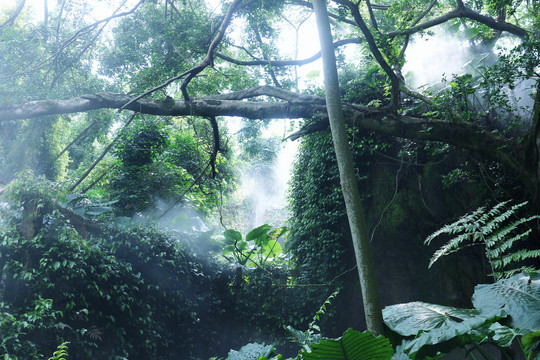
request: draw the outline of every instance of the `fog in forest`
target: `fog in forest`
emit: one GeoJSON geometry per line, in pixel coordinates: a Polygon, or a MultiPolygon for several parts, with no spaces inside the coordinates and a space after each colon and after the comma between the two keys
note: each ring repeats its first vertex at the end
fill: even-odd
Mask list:
{"type": "Polygon", "coordinates": [[[339,96],[345,119],[343,157],[337,157],[334,143],[337,126],[323,82],[322,58],[298,64],[317,53],[321,46],[312,1],[220,0],[0,0],[0,358],[12,360],[40,359],[279,360],[363,358],[365,354],[381,354],[381,360],[415,358],[514,360],[539,357],[539,316],[538,237],[540,112],[532,113],[540,76],[539,8],[534,1],[386,1],[378,2],[322,1],[330,10],[317,14],[332,27],[327,48],[335,48],[339,96]],[[349,168],[350,183],[343,178],[344,164],[349,168]]]}

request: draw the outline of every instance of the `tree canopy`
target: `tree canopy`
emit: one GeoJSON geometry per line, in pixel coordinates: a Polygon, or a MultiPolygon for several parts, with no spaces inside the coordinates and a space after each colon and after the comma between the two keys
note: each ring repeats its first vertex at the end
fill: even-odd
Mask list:
{"type": "MultiPolygon", "coordinates": [[[[30,11],[23,1],[4,11],[0,29],[2,49],[0,125],[6,135],[18,134],[18,141],[31,141],[32,133],[48,134],[45,129],[70,124],[57,143],[59,149],[77,136],[95,118],[101,118],[101,131],[133,114],[160,116],[193,116],[209,119],[224,116],[237,116],[253,120],[276,118],[306,119],[304,126],[289,137],[294,138],[327,127],[325,100],[298,83],[298,67],[316,61],[321,53],[298,60],[298,49],[312,40],[297,37],[298,43],[289,42],[290,36],[302,28],[313,7],[305,1],[235,1],[212,4],[199,1],[151,1],[123,2],[108,14],[90,15],[105,4],[98,1],[93,6],[62,0],[40,15],[30,11]]],[[[537,155],[538,102],[528,98],[538,92],[538,40],[539,6],[536,2],[514,1],[388,1],[384,4],[340,0],[329,2],[329,14],[335,28],[334,46],[338,52],[345,46],[354,50],[343,53],[339,60],[340,72],[377,73],[365,86],[381,88],[381,95],[367,103],[354,98],[342,105],[348,125],[400,138],[441,141],[496,161],[516,173],[532,198],[536,198],[538,164],[537,155]],[[470,53],[476,54],[459,74],[446,74],[443,83],[417,88],[411,80],[416,74],[404,74],[411,43],[442,33],[460,40],[470,53]],[[518,97],[511,91],[522,82],[530,86],[518,97]]],[[[3,140],[4,153],[15,156],[16,136],[3,140]]]]}

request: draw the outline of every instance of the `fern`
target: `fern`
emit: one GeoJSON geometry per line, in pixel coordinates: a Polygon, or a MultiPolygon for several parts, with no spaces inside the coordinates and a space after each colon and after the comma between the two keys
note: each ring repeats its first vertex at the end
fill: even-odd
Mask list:
{"type": "Polygon", "coordinates": [[[67,351],[69,342],[65,342],[59,345],[58,344],[57,350],[52,354],[54,355],[48,359],[50,360],[67,360],[68,354],[68,352],[67,351]]]}
{"type": "Polygon", "coordinates": [[[433,254],[429,264],[429,268],[441,257],[458,251],[465,247],[482,244],[485,248],[485,254],[492,268],[492,275],[497,279],[506,278],[518,272],[535,270],[534,268],[517,265],[528,259],[540,258],[540,250],[514,250],[516,244],[528,238],[532,230],[530,229],[523,230],[523,225],[540,218],[539,215],[520,218],[514,221],[510,221],[527,202],[519,203],[508,207],[508,201],[497,204],[487,212],[486,207],[481,207],[469,214],[465,215],[453,223],[444,226],[426,238],[425,244],[429,245],[434,239],[444,234],[449,235],[451,238],[433,254]]]}

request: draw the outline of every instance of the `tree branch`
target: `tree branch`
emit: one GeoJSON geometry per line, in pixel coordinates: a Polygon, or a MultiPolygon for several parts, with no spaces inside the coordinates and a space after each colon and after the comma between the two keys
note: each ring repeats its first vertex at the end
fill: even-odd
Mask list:
{"type": "Polygon", "coordinates": [[[390,80],[392,89],[392,103],[394,112],[398,112],[400,101],[400,90],[401,80],[393,70],[380,51],[373,36],[373,35],[367,26],[360,13],[358,6],[348,0],[337,0],[335,1],[346,6],[350,9],[352,15],[357,25],[362,32],[376,61],[378,62],[384,72],[386,73],[390,80]]]}
{"type": "MultiPolygon", "coordinates": [[[[350,19],[345,19],[337,15],[330,12],[328,12],[328,16],[333,19],[345,23],[355,26],[357,25],[355,21],[350,19]]],[[[308,8],[309,9],[313,9],[313,7],[312,3],[307,1],[301,0],[292,0],[291,3],[308,8]]],[[[374,9],[381,9],[385,10],[390,7],[389,6],[383,5],[372,5],[374,9]]]]}
{"type": "Polygon", "coordinates": [[[483,24],[495,30],[507,32],[517,36],[523,40],[526,40],[530,37],[527,31],[515,25],[505,22],[500,22],[490,17],[478,13],[464,6],[457,6],[459,7],[441,16],[418,25],[402,30],[388,33],[386,35],[392,38],[397,36],[410,35],[446,22],[455,18],[467,18],[483,24]]]}
{"type": "Polygon", "coordinates": [[[243,0],[234,0],[230,6],[224,18],[221,23],[220,27],[216,35],[212,41],[209,47],[206,57],[196,66],[189,71],[188,72],[181,86],[181,90],[185,100],[189,100],[189,96],[187,92],[187,87],[193,78],[203,71],[207,66],[213,66],[214,60],[214,55],[216,51],[217,47],[221,42],[230,23],[232,19],[232,16],[236,10],[238,6],[243,0]]]}
{"type": "Polygon", "coordinates": [[[123,130],[127,128],[131,123],[134,119],[138,113],[134,113],[119,132],[115,138],[111,142],[104,150],[101,154],[87,170],[76,183],[69,188],[68,192],[73,192],[82,182],[99,163],[105,156],[120,137],[122,134],[123,130]]]}
{"type": "MultiPolygon", "coordinates": [[[[181,100],[158,100],[140,99],[130,103],[126,109],[144,114],[168,116],[199,116],[203,117],[236,116],[251,119],[280,119],[317,118],[318,123],[326,119],[326,108],[324,98],[311,95],[304,95],[268,86],[261,86],[246,90],[187,101],[181,100]],[[283,101],[245,101],[257,97],[270,97],[283,101]]],[[[344,104],[348,124],[392,136],[420,140],[441,141],[465,149],[478,152],[491,159],[498,161],[522,174],[529,174],[531,170],[524,167],[523,155],[520,144],[485,130],[473,124],[449,122],[445,121],[394,115],[389,110],[358,105],[344,104]]],[[[82,112],[106,108],[117,109],[122,107],[132,99],[129,95],[109,93],[100,93],[67,100],[45,100],[28,102],[16,106],[0,108],[0,123],[21,119],[37,118],[48,115],[82,112]]],[[[325,127],[318,124],[318,130],[325,127]]]]}
{"type": "MultiPolygon", "coordinates": [[[[237,65],[248,66],[260,66],[269,65],[277,67],[282,66],[299,66],[303,65],[308,64],[315,61],[321,57],[320,51],[308,58],[299,60],[258,60],[244,61],[235,59],[217,52],[215,56],[220,58],[226,61],[233,63],[237,65]]],[[[334,49],[348,44],[360,44],[363,40],[359,38],[352,38],[348,39],[339,40],[334,42],[334,49]]]]}
{"type": "Polygon", "coordinates": [[[21,12],[24,7],[26,0],[21,0],[18,5],[17,9],[14,12],[4,23],[0,24],[0,29],[10,24],[12,24],[21,12]]]}

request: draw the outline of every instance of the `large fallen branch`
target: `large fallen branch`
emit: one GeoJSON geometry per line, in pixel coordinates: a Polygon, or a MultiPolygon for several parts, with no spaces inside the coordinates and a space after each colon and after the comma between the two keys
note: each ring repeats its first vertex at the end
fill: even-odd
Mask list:
{"type": "MultiPolygon", "coordinates": [[[[145,114],[168,116],[197,116],[206,117],[229,116],[253,119],[287,119],[310,118],[316,119],[314,125],[292,135],[292,139],[327,127],[326,107],[324,98],[310,95],[304,95],[268,86],[261,86],[246,90],[187,101],[168,99],[162,100],[138,99],[123,107],[135,98],[124,94],[106,93],[93,94],[65,100],[46,100],[32,101],[13,106],[0,108],[0,124],[9,121],[42,117],[49,115],[83,112],[100,109],[123,109],[145,114]],[[264,96],[266,101],[259,100],[264,96]]],[[[407,138],[414,140],[427,140],[444,142],[460,148],[477,152],[488,158],[498,161],[521,174],[528,174],[524,165],[521,145],[499,135],[490,132],[474,124],[449,122],[440,120],[395,115],[388,109],[349,104],[344,107],[346,118],[349,125],[396,137],[407,138]]]]}

